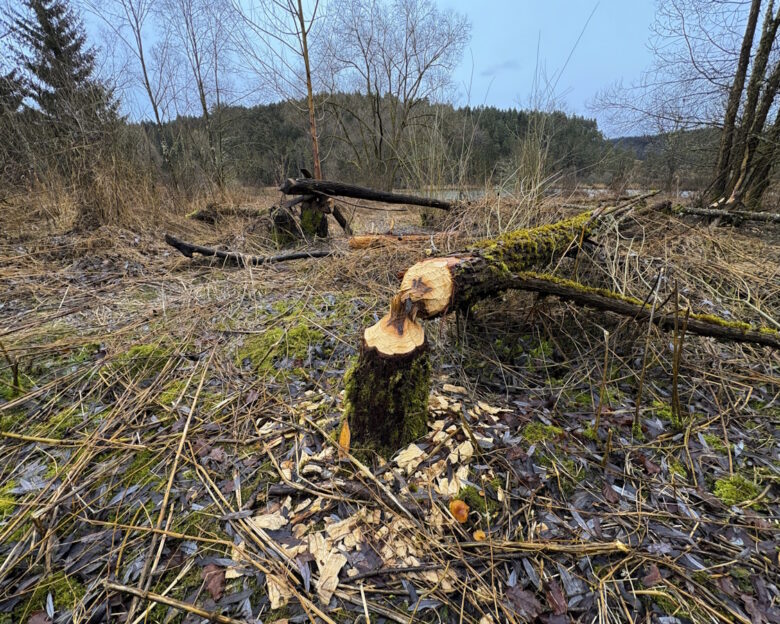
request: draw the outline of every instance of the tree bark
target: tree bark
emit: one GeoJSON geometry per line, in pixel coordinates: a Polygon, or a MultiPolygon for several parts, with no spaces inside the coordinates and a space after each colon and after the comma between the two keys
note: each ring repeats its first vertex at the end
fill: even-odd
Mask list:
{"type": "Polygon", "coordinates": [[[741,177],[741,172],[746,169],[745,165],[746,159],[750,157],[748,153],[748,143],[752,136],[761,131],[761,127],[757,128],[755,122],[763,85],[767,79],[766,72],[780,22],[780,8],[777,15],[773,15],[773,3],[769,3],[765,16],[760,39],[752,64],[750,79],[747,86],[741,126],[730,153],[729,170],[729,178],[726,183],[724,198],[730,198],[725,202],[733,206],[732,197],[741,177]]]}
{"type": "Polygon", "coordinates": [[[330,197],[338,196],[375,201],[394,204],[409,204],[445,210],[449,210],[453,207],[454,203],[438,199],[392,193],[333,181],[317,180],[305,178],[287,179],[280,188],[281,192],[289,195],[296,194],[318,194],[330,197]]]}

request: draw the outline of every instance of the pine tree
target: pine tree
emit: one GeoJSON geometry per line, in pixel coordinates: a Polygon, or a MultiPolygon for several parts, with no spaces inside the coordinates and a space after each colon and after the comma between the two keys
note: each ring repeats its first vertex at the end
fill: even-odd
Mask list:
{"type": "Polygon", "coordinates": [[[21,65],[29,75],[29,98],[34,106],[51,124],[57,136],[69,135],[73,138],[84,139],[81,133],[99,131],[101,124],[116,120],[117,105],[110,90],[95,75],[95,50],[87,44],[85,31],[81,21],[65,0],[25,0],[26,12],[17,14],[15,22],[17,36],[24,51],[21,65]]]}

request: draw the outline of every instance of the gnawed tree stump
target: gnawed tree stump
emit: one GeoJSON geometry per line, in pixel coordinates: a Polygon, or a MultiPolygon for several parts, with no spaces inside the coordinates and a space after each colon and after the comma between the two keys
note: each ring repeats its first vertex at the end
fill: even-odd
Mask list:
{"type": "Polygon", "coordinates": [[[431,319],[509,289],[527,290],[551,295],[583,305],[631,317],[641,321],[651,319],[661,329],[674,329],[678,318],[686,316],[687,332],[724,340],[744,342],[780,348],[780,333],[770,328],[756,327],[708,315],[659,312],[653,315],[646,303],[610,291],[590,287],[553,276],[531,273],[527,269],[547,264],[579,246],[595,225],[598,214],[589,212],[551,225],[514,232],[479,242],[460,254],[423,260],[409,268],[404,275],[398,294],[392,300],[389,312],[378,322],[364,331],[358,360],[348,373],[345,396],[345,413],[351,433],[351,449],[361,454],[372,451],[386,457],[425,434],[431,370],[422,320],[431,319]]]}
{"type": "Polygon", "coordinates": [[[360,453],[372,451],[386,457],[425,433],[431,373],[426,341],[421,321],[443,315],[449,310],[466,307],[476,301],[504,290],[507,277],[533,266],[544,265],[577,247],[589,231],[593,220],[592,213],[585,214],[547,226],[513,232],[477,243],[461,254],[424,260],[410,267],[404,275],[399,292],[391,303],[390,310],[379,322],[365,330],[357,362],[349,372],[346,384],[346,415],[352,437],[352,448],[360,453]]]}

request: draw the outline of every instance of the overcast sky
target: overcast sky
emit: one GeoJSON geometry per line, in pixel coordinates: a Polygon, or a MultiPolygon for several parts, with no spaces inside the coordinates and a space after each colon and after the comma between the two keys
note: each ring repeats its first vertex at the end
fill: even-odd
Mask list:
{"type": "Polygon", "coordinates": [[[537,62],[548,80],[558,78],[555,88],[556,102],[567,112],[600,118],[589,106],[598,91],[621,79],[626,83],[636,80],[651,61],[647,46],[655,5],[654,0],[438,0],[440,6],[467,14],[472,22],[472,40],[456,76],[462,105],[468,99],[472,105],[485,104],[501,107],[526,107],[532,102],[537,62]]]}

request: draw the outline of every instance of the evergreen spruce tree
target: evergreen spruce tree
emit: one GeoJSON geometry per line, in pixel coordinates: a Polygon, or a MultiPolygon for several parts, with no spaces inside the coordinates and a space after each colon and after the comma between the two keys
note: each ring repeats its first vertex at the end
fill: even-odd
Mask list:
{"type": "Polygon", "coordinates": [[[40,128],[37,134],[37,169],[41,177],[48,179],[55,173],[73,190],[78,206],[77,228],[93,227],[107,220],[107,203],[99,191],[101,163],[101,155],[111,148],[119,118],[117,111],[118,105],[111,90],[96,77],[95,50],[88,45],[83,23],[66,0],[23,0],[24,8],[14,16],[14,28],[20,49],[19,66],[25,71],[27,84],[25,106],[30,117],[38,119],[32,123],[40,128]]]}
{"type": "Polygon", "coordinates": [[[17,14],[15,21],[17,35],[24,49],[22,65],[27,71],[30,79],[29,96],[40,113],[56,126],[85,129],[101,122],[109,122],[116,118],[117,105],[110,90],[105,87],[95,75],[95,50],[87,45],[86,36],[82,22],[65,0],[25,0],[26,12],[17,14]]]}

